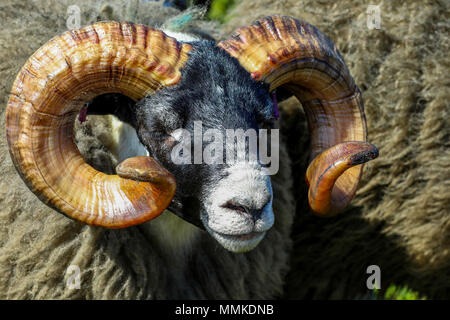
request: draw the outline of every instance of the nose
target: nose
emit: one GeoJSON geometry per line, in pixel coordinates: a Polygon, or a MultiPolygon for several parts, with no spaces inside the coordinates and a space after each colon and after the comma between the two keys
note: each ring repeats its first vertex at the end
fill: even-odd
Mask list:
{"type": "Polygon", "coordinates": [[[266,210],[267,206],[270,205],[270,198],[268,198],[262,205],[254,206],[252,206],[244,204],[231,200],[226,202],[222,207],[235,211],[243,215],[251,218],[254,222],[261,218],[262,213],[266,210]]]}

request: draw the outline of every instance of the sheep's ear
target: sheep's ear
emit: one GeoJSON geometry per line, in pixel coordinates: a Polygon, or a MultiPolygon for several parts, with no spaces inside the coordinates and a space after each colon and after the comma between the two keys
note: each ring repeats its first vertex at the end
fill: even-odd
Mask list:
{"type": "MultiPolygon", "coordinates": [[[[271,93],[278,88],[288,89],[299,99],[306,113],[311,136],[311,164],[308,169],[309,177],[318,177],[313,179],[321,185],[323,175],[317,173],[325,168],[323,164],[330,165],[337,164],[338,159],[352,158],[351,151],[356,158],[364,150],[368,148],[366,123],[361,93],[336,47],[320,30],[306,22],[284,16],[270,16],[257,21],[250,26],[238,28],[229,40],[222,41],[218,45],[238,60],[253,78],[269,84],[271,93]]],[[[326,216],[335,214],[346,207],[355,193],[363,169],[361,161],[355,162],[349,161],[347,166],[342,167],[331,175],[334,179],[327,179],[326,188],[320,188],[310,194],[310,206],[315,213],[326,216]]],[[[375,146],[370,146],[371,157],[361,157],[365,162],[379,155],[375,146]]]]}
{"type": "Polygon", "coordinates": [[[86,103],[99,95],[109,93],[121,93],[135,102],[163,87],[177,84],[181,77],[181,70],[188,58],[188,52],[193,48],[188,44],[178,42],[161,31],[130,23],[110,22],[101,22],[78,30],[72,30],[54,38],[35,52],[19,73],[14,83],[6,112],[7,139],[13,163],[28,186],[44,202],[70,217],[88,224],[114,228],[126,227],[147,221],[159,215],[170,204],[175,192],[175,182],[172,176],[151,158],[130,160],[121,166],[121,176],[109,175],[97,171],[85,162],[73,140],[73,125],[77,115],[86,103]]]}

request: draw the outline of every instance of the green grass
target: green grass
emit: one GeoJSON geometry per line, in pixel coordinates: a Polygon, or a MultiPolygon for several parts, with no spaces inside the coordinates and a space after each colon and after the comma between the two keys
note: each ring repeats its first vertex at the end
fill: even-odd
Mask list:
{"type": "Polygon", "coordinates": [[[209,19],[213,20],[217,20],[223,23],[227,12],[233,5],[235,1],[233,0],[214,0],[211,2],[211,6],[207,15],[209,19]]]}
{"type": "Polygon", "coordinates": [[[373,292],[372,299],[379,300],[425,300],[428,298],[422,295],[415,291],[414,291],[406,286],[398,286],[392,284],[383,292],[379,290],[375,289],[373,292]]]}
{"type": "Polygon", "coordinates": [[[384,295],[384,299],[389,300],[426,300],[426,297],[421,295],[417,292],[410,289],[406,286],[402,286],[390,285],[386,291],[384,295]]]}

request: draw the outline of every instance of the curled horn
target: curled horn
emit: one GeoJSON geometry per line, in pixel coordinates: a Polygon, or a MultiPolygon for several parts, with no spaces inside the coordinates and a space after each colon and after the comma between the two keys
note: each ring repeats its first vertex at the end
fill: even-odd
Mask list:
{"type": "Polygon", "coordinates": [[[311,137],[311,162],[308,168],[306,178],[309,188],[309,205],[316,214],[323,216],[331,216],[343,210],[348,204],[354,195],[363,170],[362,164],[378,156],[378,151],[376,147],[367,142],[367,130],[361,94],[340,54],[332,42],[317,28],[303,21],[284,16],[269,16],[249,26],[238,28],[230,39],[220,42],[219,46],[238,60],[254,79],[269,83],[271,92],[281,86],[289,90],[299,99],[306,113],[311,137]]]}
{"type": "Polygon", "coordinates": [[[6,113],[7,138],[13,163],[26,184],[42,201],[68,216],[88,224],[114,228],[126,227],[147,221],[159,215],[170,203],[174,195],[176,186],[174,177],[151,157],[140,157],[126,160],[116,168],[119,175],[109,175],[96,171],[84,161],[74,141],[73,134],[74,119],[85,103],[98,95],[106,93],[121,93],[136,101],[162,87],[176,84],[180,78],[180,69],[186,62],[191,45],[178,43],[175,39],[168,37],[161,31],[130,23],[102,22],[77,30],[69,31],[52,39],[33,54],[21,70],[14,82],[6,113]]]}

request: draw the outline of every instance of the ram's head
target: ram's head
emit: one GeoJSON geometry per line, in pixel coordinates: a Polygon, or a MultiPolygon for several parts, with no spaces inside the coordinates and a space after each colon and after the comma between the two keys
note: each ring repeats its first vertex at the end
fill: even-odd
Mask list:
{"type": "MultiPolygon", "coordinates": [[[[256,131],[279,117],[274,92],[276,88],[295,95],[300,101],[307,115],[311,138],[311,161],[306,174],[311,209],[319,215],[328,216],[340,211],[349,203],[355,192],[362,172],[362,164],[377,156],[377,148],[366,142],[366,126],[361,95],[339,53],[331,41],[314,26],[290,17],[273,16],[265,18],[250,26],[238,29],[231,39],[216,44],[210,41],[181,43],[157,30],[130,23],[102,22],[55,37],[33,54],[17,76],[7,108],[7,137],[13,162],[27,185],[42,201],[68,216],[88,224],[114,228],[132,226],[155,218],[167,207],[186,220],[203,227],[228,250],[239,252],[254,248],[273,224],[272,191],[269,170],[260,156],[261,140],[254,149],[249,142],[243,148],[247,156],[230,159],[225,152],[217,152],[222,145],[222,151],[239,149],[235,140],[222,139],[228,130],[256,131]],[[125,119],[135,126],[140,140],[146,147],[150,155],[127,159],[117,167],[117,175],[108,175],[97,171],[84,161],[73,139],[73,122],[86,102],[105,93],[120,93],[137,102],[125,114],[125,119]],[[213,142],[216,148],[211,161],[200,160],[208,144],[213,142]],[[182,154],[176,150],[192,138],[193,142],[182,154]],[[204,142],[200,150],[195,149],[196,138],[204,142]],[[195,137],[200,123],[202,135],[195,137]],[[206,137],[208,131],[214,135],[214,139],[206,137]]],[[[91,112],[114,113],[114,110],[91,110],[91,112]]]]}

